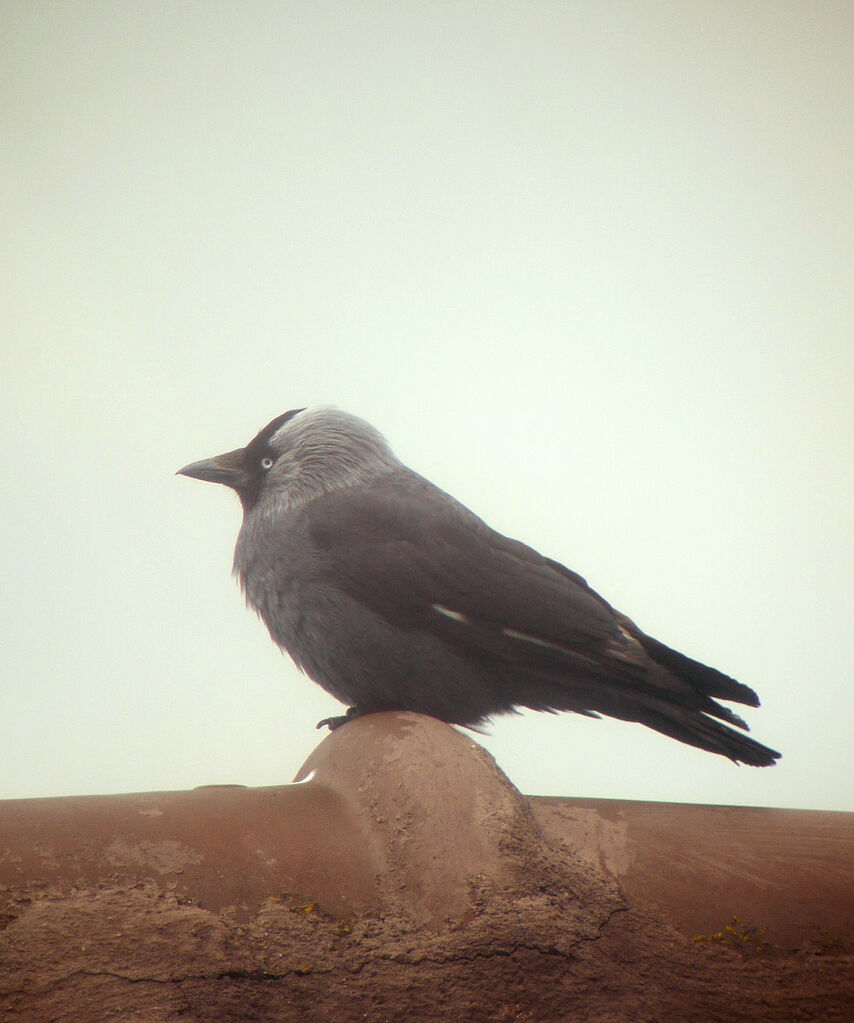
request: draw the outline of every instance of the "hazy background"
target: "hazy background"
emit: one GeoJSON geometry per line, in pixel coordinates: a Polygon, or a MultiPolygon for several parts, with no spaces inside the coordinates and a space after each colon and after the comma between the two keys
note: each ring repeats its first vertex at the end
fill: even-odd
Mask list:
{"type": "Polygon", "coordinates": [[[183,463],[239,446],[280,411],[318,402],[337,404],[377,424],[400,456],[498,527],[571,566],[650,634],[755,686],[764,706],[748,715],[756,737],[785,752],[780,766],[759,772],[680,745],[637,726],[531,714],[499,719],[483,742],[524,792],[854,810],[852,755],[854,240],[854,7],[846,3],[186,3],[75,3],[2,2],[2,508],[2,797],[184,788],[207,783],[287,783],[319,739],[314,722],[340,708],[275,649],[229,577],[240,506],[228,491],[172,475],[183,463]]]}

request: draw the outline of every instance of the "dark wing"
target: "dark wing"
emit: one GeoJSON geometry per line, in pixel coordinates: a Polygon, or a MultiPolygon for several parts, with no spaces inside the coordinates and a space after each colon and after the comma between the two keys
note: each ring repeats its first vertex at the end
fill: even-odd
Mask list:
{"type": "Polygon", "coordinates": [[[322,551],[334,583],[361,604],[393,624],[433,632],[473,650],[485,645],[493,649],[496,631],[525,647],[554,648],[592,652],[620,634],[615,613],[582,579],[523,544],[496,533],[463,506],[414,473],[394,473],[369,486],[335,492],[311,504],[310,533],[315,546],[322,551]]]}
{"type": "Polygon", "coordinates": [[[752,703],[757,699],[752,690],[655,642],[595,593],[579,575],[521,543],[497,533],[459,503],[414,473],[398,472],[368,486],[335,492],[312,504],[310,534],[327,565],[331,584],[393,625],[433,634],[468,655],[535,673],[538,685],[521,686],[514,702],[539,709],[570,709],[626,716],[625,700],[647,692],[697,704],[697,681],[704,698],[701,709],[742,727],[744,722],[709,698],[714,696],[752,703]],[[658,647],[696,678],[686,682],[682,672],[664,669],[648,651],[658,647]]]}
{"type": "Polygon", "coordinates": [[[756,706],[759,700],[751,688],[652,639],[595,593],[579,575],[521,543],[495,532],[458,502],[416,474],[403,469],[373,483],[327,494],[306,508],[312,542],[333,586],[392,625],[433,635],[492,672],[506,687],[505,710],[517,704],[541,710],[569,710],[585,714],[600,713],[645,724],[684,742],[754,765],[770,764],[780,755],[720,723],[748,729],[742,720],[716,698],[756,706]]]}

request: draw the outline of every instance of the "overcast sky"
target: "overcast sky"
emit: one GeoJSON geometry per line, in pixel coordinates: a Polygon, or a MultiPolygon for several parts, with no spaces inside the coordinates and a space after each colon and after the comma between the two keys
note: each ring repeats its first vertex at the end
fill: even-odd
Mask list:
{"type": "Polygon", "coordinates": [[[176,789],[211,783],[288,783],[320,738],[314,723],[340,708],[275,649],[229,575],[240,505],[230,492],[173,475],[181,464],[239,446],[279,412],[331,402],[373,421],[404,460],[505,532],[568,564],[651,635],[754,686],[764,707],[747,712],[754,736],[785,754],[774,769],[741,768],[633,725],[530,713],[499,719],[482,741],[525,793],[854,810],[852,640],[854,551],[854,8],[850,4],[734,2],[42,3],[2,2],[2,424],[3,476],[0,797],[176,789]]]}

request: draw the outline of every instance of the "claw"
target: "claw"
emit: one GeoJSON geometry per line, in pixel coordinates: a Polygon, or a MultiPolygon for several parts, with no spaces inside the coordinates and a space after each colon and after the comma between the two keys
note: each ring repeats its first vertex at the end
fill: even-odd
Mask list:
{"type": "Polygon", "coordinates": [[[333,731],[359,715],[359,711],[354,707],[349,707],[344,715],[333,716],[323,719],[317,723],[316,728],[320,729],[325,726],[331,731],[333,731]]]}

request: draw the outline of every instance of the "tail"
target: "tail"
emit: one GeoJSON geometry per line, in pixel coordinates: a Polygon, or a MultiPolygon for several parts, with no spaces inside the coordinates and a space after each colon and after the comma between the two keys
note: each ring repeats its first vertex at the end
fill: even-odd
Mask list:
{"type": "MultiPolygon", "coordinates": [[[[757,767],[771,766],[781,757],[780,753],[731,728],[703,712],[692,711],[682,707],[651,700],[649,705],[645,705],[636,719],[651,728],[680,741],[710,752],[720,754],[735,762],[757,767]]],[[[743,723],[740,727],[748,728],[743,723]]]]}
{"type": "Polygon", "coordinates": [[[673,685],[666,685],[661,691],[644,693],[642,723],[678,740],[751,766],[772,766],[782,754],[727,726],[749,731],[747,723],[729,708],[715,702],[721,699],[753,707],[761,705],[758,696],[753,689],[722,673],[686,656],[645,634],[634,626],[632,632],[649,657],[672,681],[674,677],[682,683],[674,693],[673,685]]]}

